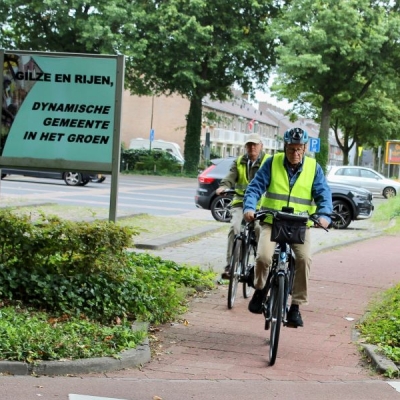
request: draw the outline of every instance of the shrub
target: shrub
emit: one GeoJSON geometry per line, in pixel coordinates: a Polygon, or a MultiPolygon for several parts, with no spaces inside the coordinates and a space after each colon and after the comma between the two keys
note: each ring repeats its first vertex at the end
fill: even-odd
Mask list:
{"type": "Polygon", "coordinates": [[[213,285],[213,273],[202,273],[200,269],[181,267],[175,263],[146,255],[130,254],[126,249],[132,242],[132,236],[136,233],[129,228],[118,226],[111,222],[97,221],[92,223],[63,221],[57,217],[46,218],[43,214],[39,220],[33,221],[27,215],[19,216],[9,211],[1,211],[0,216],[0,235],[2,242],[2,252],[0,262],[0,294],[3,299],[20,302],[24,305],[51,312],[57,315],[68,315],[81,316],[104,323],[109,323],[117,318],[127,318],[131,320],[144,320],[156,323],[166,322],[185,310],[185,288],[201,285],[208,287],[213,285]]]}
{"type": "Polygon", "coordinates": [[[134,348],[141,343],[146,335],[145,331],[132,331],[130,323],[126,320],[119,321],[118,325],[106,326],[80,318],[74,318],[67,316],[62,316],[58,318],[50,318],[46,313],[10,306],[0,308],[0,358],[4,360],[22,361],[30,363],[39,360],[75,359],[106,356],[115,356],[123,350],[134,348]]]}
{"type": "Polygon", "coordinates": [[[181,166],[173,156],[167,152],[158,150],[132,149],[122,151],[121,156],[122,171],[137,171],[153,173],[164,174],[171,173],[176,174],[181,172],[181,166]]]}
{"type": "Polygon", "coordinates": [[[378,345],[386,356],[396,363],[400,363],[400,310],[398,306],[400,302],[400,283],[394,287],[384,292],[379,301],[375,301],[371,306],[371,310],[361,324],[358,326],[367,343],[378,345]]]}

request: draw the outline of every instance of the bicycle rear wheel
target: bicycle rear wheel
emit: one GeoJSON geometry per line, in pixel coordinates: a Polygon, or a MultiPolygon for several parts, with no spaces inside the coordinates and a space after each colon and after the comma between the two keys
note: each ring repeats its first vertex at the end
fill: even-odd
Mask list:
{"type": "Polygon", "coordinates": [[[253,290],[253,288],[248,285],[248,281],[249,273],[252,267],[254,268],[255,265],[256,249],[255,245],[251,243],[248,243],[245,254],[244,255],[242,264],[243,282],[243,296],[244,298],[248,298],[251,294],[253,290]]]}
{"type": "Polygon", "coordinates": [[[241,246],[242,242],[240,238],[235,239],[231,258],[230,265],[230,275],[228,291],[228,308],[230,309],[233,307],[236,295],[238,285],[240,277],[241,267],[241,246]]]}
{"type": "Polygon", "coordinates": [[[278,275],[274,281],[271,288],[270,299],[271,324],[270,337],[269,362],[270,367],[274,365],[276,358],[278,349],[280,330],[282,324],[284,293],[284,275],[278,275]]]}

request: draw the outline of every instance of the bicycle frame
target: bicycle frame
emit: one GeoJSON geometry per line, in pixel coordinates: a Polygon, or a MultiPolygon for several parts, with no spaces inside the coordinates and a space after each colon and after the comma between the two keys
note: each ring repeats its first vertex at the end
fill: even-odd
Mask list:
{"type": "MultiPolygon", "coordinates": [[[[275,251],[272,265],[268,274],[266,286],[269,290],[273,284],[273,281],[278,279],[279,276],[283,276],[285,284],[284,299],[283,298],[284,308],[283,320],[285,327],[287,322],[286,316],[289,308],[288,305],[289,295],[291,295],[292,291],[294,275],[294,256],[290,245],[285,243],[277,243],[275,247],[275,251]]],[[[266,327],[271,322],[271,314],[268,308],[267,299],[264,304],[263,311],[266,321],[266,327]]]]}
{"type": "MultiPolygon", "coordinates": [[[[280,241],[276,244],[271,267],[267,278],[267,282],[265,288],[266,298],[263,303],[262,312],[264,316],[265,326],[266,330],[271,329],[270,336],[270,341],[269,358],[271,367],[275,363],[278,349],[280,331],[281,325],[288,326],[287,315],[289,310],[288,303],[289,297],[292,293],[295,267],[295,260],[290,243],[299,243],[300,238],[296,237],[293,241],[288,243],[280,241]]],[[[318,225],[327,231],[327,229],[320,224],[318,220],[318,215],[307,216],[306,220],[304,215],[295,215],[292,208],[283,208],[281,212],[270,210],[263,210],[255,214],[255,219],[263,219],[268,215],[272,215],[274,219],[278,214],[281,219],[286,214],[290,214],[289,221],[295,221],[297,217],[299,222],[306,224],[307,219],[318,225]]],[[[341,218],[337,213],[323,214],[332,217],[341,218]]]]}
{"type": "Polygon", "coordinates": [[[249,271],[251,267],[249,263],[252,253],[255,259],[256,245],[254,227],[254,222],[246,223],[242,221],[241,230],[239,234],[235,235],[230,264],[230,276],[228,290],[228,308],[230,309],[233,307],[239,282],[243,283],[243,297],[247,299],[250,295],[250,288],[248,284],[248,279],[249,271]]]}

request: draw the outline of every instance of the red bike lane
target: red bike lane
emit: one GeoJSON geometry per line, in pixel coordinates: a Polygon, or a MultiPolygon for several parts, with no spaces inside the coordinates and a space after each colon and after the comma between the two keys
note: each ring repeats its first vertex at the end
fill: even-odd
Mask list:
{"type": "Polygon", "coordinates": [[[184,317],[184,322],[167,326],[158,335],[159,341],[155,346],[159,354],[139,371],[126,371],[107,375],[165,379],[272,379],[297,381],[352,381],[358,379],[382,379],[373,374],[358,351],[353,329],[356,323],[365,313],[369,302],[375,294],[400,282],[400,270],[398,258],[395,253],[399,240],[398,236],[386,236],[360,242],[334,250],[329,250],[316,254],[313,258],[309,289],[310,305],[300,307],[305,326],[297,329],[282,328],[276,365],[268,367],[268,346],[266,342],[270,332],[265,330],[262,316],[251,314],[247,309],[248,299],[243,299],[240,286],[233,310],[227,310],[227,286],[222,286],[205,296],[193,300],[191,310],[184,317]]]}

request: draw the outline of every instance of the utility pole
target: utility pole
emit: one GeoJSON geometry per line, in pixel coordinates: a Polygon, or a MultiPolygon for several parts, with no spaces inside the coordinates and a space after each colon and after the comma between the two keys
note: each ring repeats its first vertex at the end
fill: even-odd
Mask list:
{"type": "Polygon", "coordinates": [[[152,142],[154,139],[153,121],[154,107],[154,95],[152,95],[151,112],[150,130],[150,137],[149,144],[150,142],[150,147],[149,149],[151,153],[152,142]]]}

